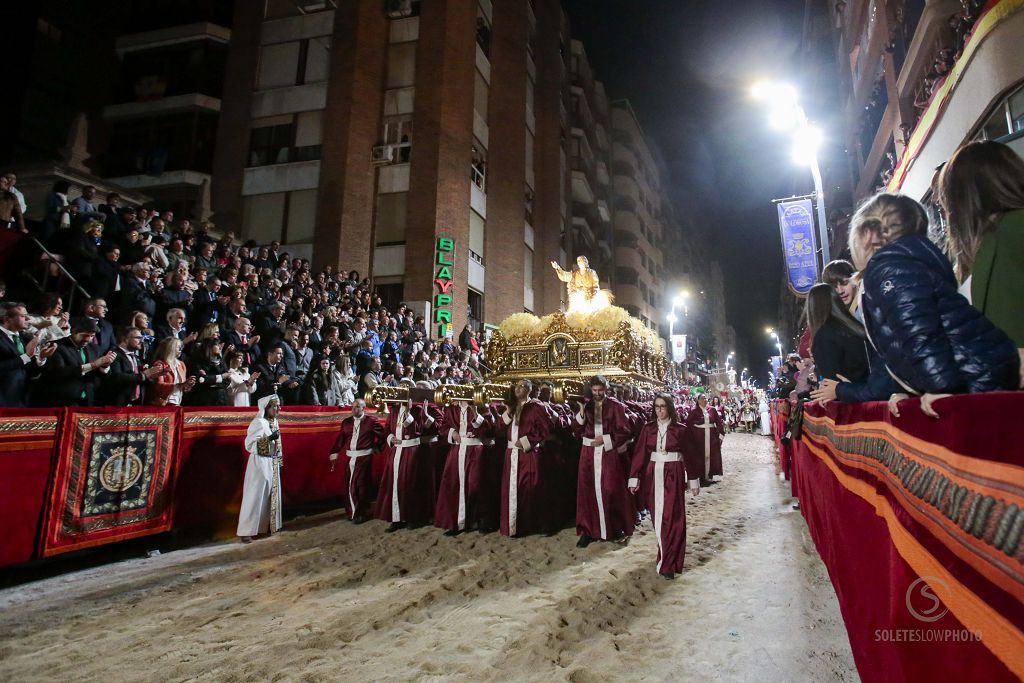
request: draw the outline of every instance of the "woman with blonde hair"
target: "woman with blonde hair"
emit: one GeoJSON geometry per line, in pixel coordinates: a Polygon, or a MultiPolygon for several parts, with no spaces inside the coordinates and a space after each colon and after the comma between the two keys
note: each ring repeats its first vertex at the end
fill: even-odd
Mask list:
{"type": "MultiPolygon", "coordinates": [[[[909,394],[942,394],[992,391],[1017,387],[1019,361],[1014,343],[957,292],[957,282],[948,259],[926,236],[928,221],[924,207],[910,197],[882,192],[864,203],[851,220],[850,244],[856,266],[863,271],[862,302],[866,334],[878,357],[872,367],[867,384],[846,386],[826,379],[811,397],[820,400],[880,400],[890,397],[875,393],[886,383],[879,378],[883,370],[909,394]]],[[[922,410],[936,417],[929,403],[922,402],[922,410]]]]}
{"type": "Polygon", "coordinates": [[[994,141],[973,142],[959,149],[945,166],[939,179],[939,203],[946,215],[948,244],[961,284],[961,292],[972,304],[1012,338],[1018,348],[1024,347],[1024,215],[1024,161],[1008,146],[994,141]]]}
{"type": "Polygon", "coordinates": [[[160,406],[171,405],[180,405],[184,394],[190,392],[195,385],[197,378],[188,376],[185,364],[180,359],[182,344],[178,338],[172,337],[166,337],[155,346],[153,367],[161,370],[160,374],[156,376],[149,398],[148,404],[160,406]]]}

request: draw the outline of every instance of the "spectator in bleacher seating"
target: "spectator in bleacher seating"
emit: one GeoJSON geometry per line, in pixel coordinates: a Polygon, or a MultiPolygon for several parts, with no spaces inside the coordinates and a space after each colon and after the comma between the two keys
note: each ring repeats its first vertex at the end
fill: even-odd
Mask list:
{"type": "Polygon", "coordinates": [[[172,237],[171,233],[167,230],[167,224],[164,219],[158,216],[150,221],[149,228],[150,233],[154,239],[159,236],[165,244],[169,242],[172,237]]]}
{"type": "Polygon", "coordinates": [[[54,293],[45,293],[41,295],[37,314],[30,316],[28,332],[34,336],[39,336],[39,343],[44,344],[51,341],[56,341],[70,335],[70,314],[63,309],[63,303],[61,297],[54,293]]]}
{"type": "Polygon", "coordinates": [[[11,186],[7,176],[0,176],[0,229],[7,229],[19,231],[26,234],[28,231],[25,225],[23,214],[18,196],[11,192],[11,186]]]}
{"type": "Polygon", "coordinates": [[[101,257],[94,265],[92,279],[87,282],[82,282],[93,296],[111,300],[119,289],[123,266],[120,262],[121,251],[118,245],[106,242],[100,247],[101,257]]]}
{"type": "Polygon", "coordinates": [[[170,263],[164,248],[165,238],[161,235],[153,235],[150,233],[145,233],[139,237],[144,250],[144,254],[154,266],[156,268],[162,271],[168,271],[170,263]]]}
{"type": "Polygon", "coordinates": [[[116,357],[112,351],[101,353],[97,344],[93,343],[98,331],[96,323],[88,318],[83,317],[72,319],[70,335],[56,343],[56,350],[45,365],[41,378],[37,381],[33,390],[33,401],[39,406],[94,406],[95,391],[103,376],[116,357]]]}
{"type": "Polygon", "coordinates": [[[111,192],[107,196],[107,203],[99,206],[99,211],[104,214],[104,236],[107,241],[119,243],[127,231],[129,224],[125,222],[122,212],[122,200],[119,194],[111,192]]]}
{"type": "Polygon", "coordinates": [[[28,315],[24,305],[16,302],[0,303],[0,407],[17,408],[27,407],[30,381],[38,377],[48,360],[56,351],[56,344],[52,342],[39,347],[39,338],[31,335],[28,331],[28,315]]]}
{"type": "Polygon", "coordinates": [[[16,186],[17,182],[17,176],[13,171],[9,171],[3,174],[2,178],[7,180],[8,186],[8,191],[15,195],[18,201],[20,210],[22,215],[27,214],[27,204],[23,194],[16,186]]]}
{"type": "Polygon", "coordinates": [[[165,315],[165,322],[156,325],[155,330],[155,336],[160,339],[172,337],[181,341],[183,345],[187,345],[193,342],[198,336],[196,332],[189,333],[186,324],[187,316],[186,311],[182,308],[170,308],[165,315]]]}
{"type": "Polygon", "coordinates": [[[250,374],[244,363],[244,354],[232,351],[229,355],[228,371],[229,377],[227,392],[229,404],[234,407],[250,407],[250,397],[255,392],[258,373],[250,374]]]}
{"type": "Polygon", "coordinates": [[[150,327],[150,319],[148,315],[140,311],[133,311],[127,318],[129,326],[139,330],[142,337],[142,346],[141,355],[143,359],[148,358],[155,342],[155,335],[153,331],[150,327]]]}
{"type": "Polygon", "coordinates": [[[327,357],[321,357],[318,361],[315,368],[308,374],[303,385],[302,403],[306,405],[323,406],[338,406],[351,404],[351,400],[347,403],[343,403],[341,383],[341,377],[327,357]]]}
{"type": "MultiPolygon", "coordinates": [[[[926,236],[928,221],[925,209],[910,197],[882,192],[864,203],[851,220],[851,250],[863,273],[862,298],[867,336],[883,364],[873,363],[868,382],[886,372],[909,394],[926,394],[921,410],[935,416],[930,404],[942,395],[1016,388],[1019,382],[1019,358],[1013,341],[958,294],[958,284],[948,259],[926,236]],[[882,245],[867,259],[858,256],[864,245],[876,242],[882,245]]],[[[843,398],[843,384],[824,379],[815,399],[843,398]]],[[[890,397],[869,394],[865,400],[883,400],[890,397]]]]}
{"type": "Polygon", "coordinates": [[[158,342],[154,350],[152,367],[159,370],[155,377],[155,382],[147,396],[147,404],[159,406],[174,405],[181,405],[184,395],[192,391],[196,384],[196,377],[188,375],[186,365],[180,358],[183,347],[182,341],[173,337],[167,337],[158,342]]]}
{"type": "Polygon", "coordinates": [[[123,327],[119,332],[119,342],[114,351],[115,357],[105,377],[101,380],[97,397],[97,405],[120,406],[132,406],[143,405],[145,386],[162,372],[158,367],[145,367],[143,352],[143,336],[141,330],[134,327],[123,327]]]}
{"type": "Polygon", "coordinates": [[[231,379],[231,375],[221,357],[223,346],[219,339],[207,339],[198,343],[198,353],[190,368],[190,375],[196,377],[196,384],[188,398],[188,404],[199,406],[221,406],[226,405],[227,395],[226,391],[231,379]]]}
{"type": "Polygon", "coordinates": [[[44,202],[45,212],[44,217],[38,237],[43,244],[49,247],[54,246],[53,242],[58,232],[63,229],[69,229],[72,222],[72,206],[69,201],[67,195],[69,191],[70,185],[67,181],[60,180],[55,182],[50,193],[46,197],[44,202]]]}
{"type": "Polygon", "coordinates": [[[186,288],[187,277],[179,271],[168,274],[169,284],[165,287],[155,296],[158,314],[174,308],[186,309],[190,308],[193,300],[193,296],[186,288]]]}
{"type": "Polygon", "coordinates": [[[342,355],[334,367],[339,379],[340,401],[340,405],[351,405],[356,397],[356,390],[358,387],[358,378],[351,369],[351,361],[348,356],[342,355]]]}
{"type": "Polygon", "coordinates": [[[811,333],[811,354],[813,358],[817,377],[837,380],[844,378],[851,382],[858,383],[867,379],[869,368],[864,328],[850,313],[844,302],[828,283],[818,283],[808,292],[806,304],[806,315],[811,333]]]}
{"type": "Polygon", "coordinates": [[[198,253],[194,259],[195,266],[206,268],[208,275],[218,274],[220,270],[220,266],[215,255],[215,244],[207,241],[202,243],[199,247],[198,253]]]}
{"type": "Polygon", "coordinates": [[[89,221],[97,221],[102,224],[106,217],[95,204],[96,188],[90,184],[82,187],[81,195],[71,201],[78,208],[77,219],[82,222],[89,221]]]}
{"type": "Polygon", "coordinates": [[[286,308],[285,304],[280,301],[275,301],[269,308],[267,313],[258,317],[256,325],[257,331],[266,344],[271,345],[276,343],[282,340],[286,327],[286,321],[284,315],[286,308]]]}
{"type": "Polygon", "coordinates": [[[149,281],[151,270],[150,264],[143,262],[133,264],[129,275],[122,278],[121,287],[121,298],[118,310],[123,311],[139,311],[145,313],[151,321],[156,314],[157,304],[150,291],[149,281]]]}
{"type": "Polygon", "coordinates": [[[253,398],[258,400],[264,396],[276,393],[285,401],[285,396],[291,396],[292,400],[289,404],[297,404],[297,394],[300,387],[298,382],[286,372],[283,362],[284,353],[281,344],[277,344],[268,348],[261,363],[255,368],[260,374],[257,384],[257,388],[253,398]]]}
{"type": "Polygon", "coordinates": [[[299,380],[303,381],[313,367],[314,352],[310,345],[310,336],[308,332],[301,330],[297,333],[294,345],[294,349],[296,357],[296,375],[299,380]]]}
{"type": "Polygon", "coordinates": [[[381,369],[381,364],[379,358],[373,357],[366,372],[360,375],[357,387],[357,396],[360,397],[364,396],[366,392],[374,388],[383,381],[381,369]]]}
{"type": "Polygon", "coordinates": [[[104,354],[114,349],[117,341],[114,329],[110,322],[106,319],[108,312],[108,307],[105,299],[98,297],[93,297],[84,301],[82,309],[82,315],[94,323],[97,331],[91,342],[97,349],[98,353],[104,354]]]}
{"type": "Polygon", "coordinates": [[[173,237],[169,243],[169,247],[165,250],[168,263],[167,269],[172,270],[176,270],[179,263],[184,263],[191,266],[192,258],[185,252],[183,240],[179,237],[173,237]]]}
{"type": "Polygon", "coordinates": [[[82,224],[80,233],[70,241],[66,254],[68,270],[74,275],[77,280],[88,283],[93,279],[96,265],[101,260],[100,247],[102,243],[103,223],[96,220],[89,220],[82,224]]]}
{"type": "Polygon", "coordinates": [[[957,151],[943,168],[939,182],[939,202],[946,214],[948,242],[961,284],[960,291],[980,311],[1011,338],[1019,349],[1024,348],[1024,161],[1010,147],[995,141],[972,142],[957,151]]]}
{"type": "Polygon", "coordinates": [[[120,242],[121,252],[121,264],[132,265],[141,262],[145,257],[145,247],[142,242],[140,232],[137,226],[132,225],[128,229],[120,242]]]}

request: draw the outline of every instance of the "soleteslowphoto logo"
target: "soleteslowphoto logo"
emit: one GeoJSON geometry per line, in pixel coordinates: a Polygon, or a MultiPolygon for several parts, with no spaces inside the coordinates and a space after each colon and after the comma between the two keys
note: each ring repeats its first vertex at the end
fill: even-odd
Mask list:
{"type": "MultiPolygon", "coordinates": [[[[912,581],[905,594],[905,605],[910,615],[920,622],[930,624],[937,622],[949,613],[943,598],[948,599],[952,592],[949,585],[942,579],[932,576],[922,576],[912,581]]],[[[936,625],[928,628],[912,629],[875,629],[875,642],[979,642],[983,639],[981,632],[962,628],[940,628],[936,625]]]]}
{"type": "Polygon", "coordinates": [[[907,589],[905,599],[906,606],[910,614],[921,622],[930,623],[936,622],[948,613],[948,609],[934,591],[937,585],[939,594],[949,595],[949,587],[943,580],[936,577],[918,577],[907,589]]]}

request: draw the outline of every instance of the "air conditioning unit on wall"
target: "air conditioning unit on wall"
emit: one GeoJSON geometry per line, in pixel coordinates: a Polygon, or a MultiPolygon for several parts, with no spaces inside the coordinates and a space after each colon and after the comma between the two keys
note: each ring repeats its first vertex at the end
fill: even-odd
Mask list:
{"type": "Polygon", "coordinates": [[[371,162],[375,164],[387,164],[392,163],[394,156],[394,148],[390,145],[380,145],[372,148],[371,157],[371,162]]]}
{"type": "Polygon", "coordinates": [[[402,18],[411,16],[413,11],[412,0],[385,0],[385,6],[387,17],[393,19],[402,18]]]}

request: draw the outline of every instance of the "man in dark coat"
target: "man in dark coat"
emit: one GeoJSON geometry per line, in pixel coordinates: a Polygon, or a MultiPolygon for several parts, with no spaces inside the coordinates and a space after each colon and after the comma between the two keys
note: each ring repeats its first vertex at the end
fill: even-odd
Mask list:
{"type": "Polygon", "coordinates": [[[83,306],[82,314],[94,322],[98,330],[91,343],[95,346],[97,353],[101,355],[113,350],[116,345],[116,338],[113,326],[106,318],[108,311],[106,300],[100,297],[93,297],[86,300],[83,306]]]}
{"type": "Polygon", "coordinates": [[[27,333],[28,318],[25,306],[19,303],[13,303],[0,313],[1,320],[0,325],[0,407],[24,407],[28,404],[27,397],[30,380],[38,377],[47,359],[55,353],[57,347],[52,341],[39,350],[39,359],[34,358],[38,338],[27,333]]]}
{"type": "Polygon", "coordinates": [[[160,374],[161,368],[150,368],[144,369],[141,354],[143,340],[141,331],[133,327],[121,328],[119,344],[114,351],[115,357],[106,376],[102,378],[97,395],[97,404],[108,406],[124,406],[143,405],[143,390],[146,382],[160,374]]]}
{"type": "Polygon", "coordinates": [[[92,342],[98,330],[96,323],[87,318],[75,318],[72,322],[71,335],[58,341],[56,351],[44,366],[42,377],[34,393],[35,401],[40,406],[93,406],[96,386],[116,357],[114,353],[99,354],[92,342]]]}

